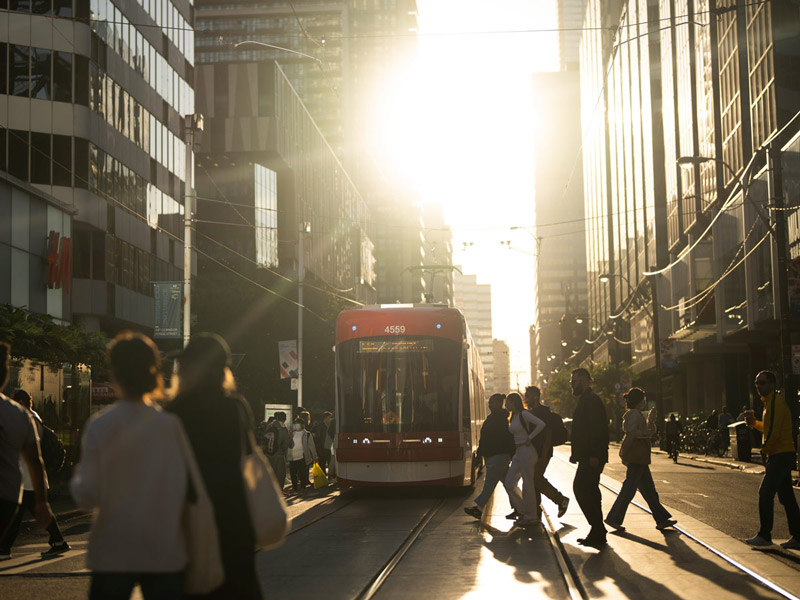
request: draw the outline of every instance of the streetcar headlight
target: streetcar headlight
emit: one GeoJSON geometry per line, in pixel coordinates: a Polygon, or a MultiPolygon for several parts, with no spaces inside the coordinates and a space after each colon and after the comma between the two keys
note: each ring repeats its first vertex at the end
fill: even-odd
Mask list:
{"type": "Polygon", "coordinates": [[[429,437],[425,437],[427,438],[424,438],[422,443],[424,444],[428,444],[432,443],[432,439],[429,437]]]}
{"type": "Polygon", "coordinates": [[[440,330],[442,327],[441,323],[437,323],[435,326],[437,330],[440,330]]]}
{"type": "Polygon", "coordinates": [[[353,332],[354,330],[354,333],[357,329],[357,326],[355,325],[354,324],[351,328],[353,332]]]}
{"type": "Polygon", "coordinates": [[[437,439],[438,443],[443,443],[443,438],[440,437],[437,439]]]}
{"type": "Polygon", "coordinates": [[[364,438],[363,440],[363,444],[370,444],[371,442],[368,438],[364,438]]]}
{"type": "Polygon", "coordinates": [[[353,439],[353,443],[356,444],[358,444],[358,440],[357,439],[353,439]]]}

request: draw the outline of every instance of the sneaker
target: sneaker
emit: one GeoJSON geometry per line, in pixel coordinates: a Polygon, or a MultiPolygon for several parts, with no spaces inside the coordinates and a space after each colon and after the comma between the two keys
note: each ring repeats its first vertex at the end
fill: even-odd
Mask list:
{"type": "Polygon", "coordinates": [[[800,540],[793,537],[786,541],[780,544],[783,549],[800,550],[800,540]]]}
{"type": "Polygon", "coordinates": [[[569,498],[565,497],[564,497],[558,506],[559,506],[557,515],[559,519],[560,518],[566,513],[570,500],[569,498]]]}
{"type": "Polygon", "coordinates": [[[515,510],[512,511],[512,512],[505,516],[505,518],[511,520],[515,520],[521,517],[523,515],[521,515],[515,510]]]}
{"type": "Polygon", "coordinates": [[[773,545],[773,542],[759,535],[757,535],[752,538],[745,540],[748,545],[756,547],[764,547],[773,545]]]}
{"type": "Polygon", "coordinates": [[[611,519],[606,518],[604,521],[606,525],[607,525],[612,528],[616,531],[625,531],[625,527],[620,523],[615,522],[610,520],[611,519]]]}
{"type": "Polygon", "coordinates": [[[584,538],[578,538],[577,542],[581,545],[593,547],[599,549],[605,546],[607,542],[605,537],[593,537],[590,535],[584,538]]]}
{"type": "Polygon", "coordinates": [[[481,519],[482,513],[481,509],[477,506],[472,506],[470,507],[465,507],[464,510],[465,513],[479,520],[481,519]]]}
{"type": "Polygon", "coordinates": [[[55,544],[51,544],[50,548],[46,551],[41,553],[41,557],[44,559],[53,557],[58,556],[70,550],[71,549],[69,545],[66,541],[64,541],[55,544]]]}
{"type": "Polygon", "coordinates": [[[667,520],[657,524],[656,527],[659,530],[663,530],[674,526],[677,524],[677,520],[673,519],[667,519],[667,520]]]}

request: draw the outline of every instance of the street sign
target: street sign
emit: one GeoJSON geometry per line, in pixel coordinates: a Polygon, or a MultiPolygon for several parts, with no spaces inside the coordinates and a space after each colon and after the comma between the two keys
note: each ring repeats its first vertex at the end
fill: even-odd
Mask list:
{"type": "MultiPolygon", "coordinates": [[[[280,375],[281,379],[294,378],[298,377],[298,364],[297,345],[296,340],[288,340],[284,341],[279,341],[279,359],[280,375]]],[[[294,386],[292,389],[296,389],[294,386]]]]}
{"type": "Polygon", "coordinates": [[[183,282],[154,282],[154,310],[155,314],[154,325],[154,339],[180,339],[182,335],[182,309],[183,299],[182,290],[183,282]]]}

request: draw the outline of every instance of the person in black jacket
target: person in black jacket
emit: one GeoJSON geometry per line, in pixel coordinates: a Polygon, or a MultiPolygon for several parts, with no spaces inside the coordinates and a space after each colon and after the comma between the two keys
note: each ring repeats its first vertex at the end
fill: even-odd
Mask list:
{"type": "Polygon", "coordinates": [[[506,395],[497,393],[492,395],[487,403],[491,412],[482,425],[478,452],[478,456],[484,459],[486,466],[486,471],[483,490],[474,500],[475,506],[463,508],[467,514],[476,518],[481,519],[483,509],[494,491],[498,483],[504,479],[509,467],[510,460],[516,449],[513,437],[509,430],[508,413],[502,406],[506,395]]]}
{"type": "Polygon", "coordinates": [[[260,600],[262,596],[255,569],[255,535],[245,494],[241,463],[243,452],[250,452],[247,430],[252,427],[252,416],[249,406],[237,392],[230,368],[231,354],[227,344],[219,335],[202,333],[193,336],[179,358],[177,396],[165,409],[179,417],[189,440],[214,509],[225,576],[223,585],[210,593],[199,597],[210,599],[222,599],[260,600]]]}
{"type": "Polygon", "coordinates": [[[580,544],[599,548],[606,544],[606,529],[604,525],[600,489],[599,490],[600,476],[608,459],[608,446],[609,442],[608,421],[602,401],[591,389],[591,376],[585,368],[579,368],[572,372],[570,383],[573,395],[579,399],[573,414],[571,455],[570,462],[578,464],[573,484],[574,496],[592,529],[587,536],[577,540],[580,544]]]}

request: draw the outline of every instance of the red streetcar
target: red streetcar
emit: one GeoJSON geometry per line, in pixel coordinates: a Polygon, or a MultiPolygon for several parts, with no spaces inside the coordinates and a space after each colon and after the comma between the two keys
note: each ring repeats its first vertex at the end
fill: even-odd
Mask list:
{"type": "Polygon", "coordinates": [[[336,332],[336,416],[338,433],[335,447],[338,481],[341,487],[411,485],[462,486],[474,484],[477,465],[475,458],[480,428],[486,415],[482,366],[462,313],[457,309],[441,305],[398,305],[376,306],[344,311],[338,316],[336,332]]]}

